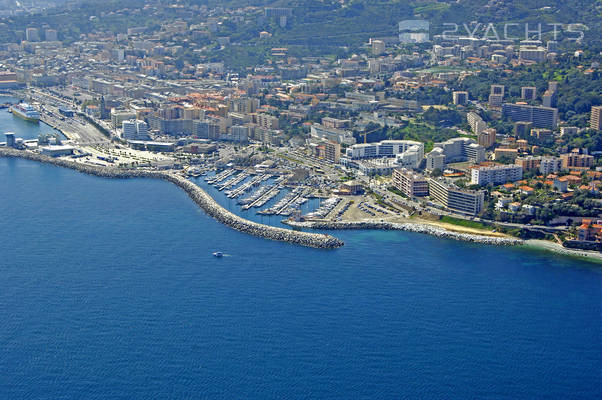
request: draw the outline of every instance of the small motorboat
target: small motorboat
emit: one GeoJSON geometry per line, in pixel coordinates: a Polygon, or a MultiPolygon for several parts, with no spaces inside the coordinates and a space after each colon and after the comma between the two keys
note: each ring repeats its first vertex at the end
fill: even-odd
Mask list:
{"type": "Polygon", "coordinates": [[[223,253],[218,251],[219,252],[214,252],[213,255],[214,257],[219,258],[223,257],[223,253]]]}

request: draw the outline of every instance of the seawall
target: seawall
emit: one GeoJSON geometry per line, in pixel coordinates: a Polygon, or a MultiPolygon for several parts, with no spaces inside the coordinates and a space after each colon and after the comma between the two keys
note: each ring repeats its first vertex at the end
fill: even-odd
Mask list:
{"type": "Polygon", "coordinates": [[[463,241],[496,245],[505,245],[510,246],[523,244],[523,241],[519,239],[500,237],[494,237],[454,232],[441,228],[425,224],[413,223],[372,222],[365,221],[349,222],[341,221],[337,222],[323,221],[310,221],[302,222],[286,221],[285,223],[293,227],[327,230],[343,230],[364,229],[387,230],[399,230],[432,235],[437,237],[446,238],[463,241]]]}
{"type": "Polygon", "coordinates": [[[333,249],[343,246],[344,242],[330,235],[297,231],[264,225],[247,220],[232,213],[221,206],[200,187],[181,176],[171,173],[160,171],[136,170],[122,170],[112,167],[103,167],[87,165],[61,159],[57,159],[28,151],[22,151],[5,147],[0,149],[0,157],[8,157],[21,158],[73,169],[80,172],[101,177],[122,179],[133,178],[149,178],[166,180],[178,186],[187,193],[192,200],[210,216],[220,222],[238,231],[267,239],[291,243],[308,247],[327,249],[333,249]]]}

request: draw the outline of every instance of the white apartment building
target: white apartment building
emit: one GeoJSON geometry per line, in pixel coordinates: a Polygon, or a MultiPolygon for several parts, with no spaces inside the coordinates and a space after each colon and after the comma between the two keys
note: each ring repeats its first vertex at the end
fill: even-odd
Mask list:
{"type": "Polygon", "coordinates": [[[426,170],[431,171],[438,169],[442,170],[445,166],[445,156],[441,148],[436,148],[429,152],[426,156],[426,170]]]}
{"type": "Polygon", "coordinates": [[[142,120],[138,120],[130,119],[122,122],[122,138],[128,140],[146,140],[150,139],[148,132],[148,124],[142,120]]]}
{"type": "Polygon", "coordinates": [[[539,169],[541,174],[545,176],[559,172],[562,168],[562,163],[560,157],[542,157],[540,161],[539,169]]]}
{"type": "Polygon", "coordinates": [[[383,141],[374,143],[358,144],[349,147],[346,151],[346,156],[351,159],[357,160],[358,159],[376,158],[389,157],[395,157],[404,164],[411,163],[418,165],[424,156],[424,144],[420,142],[408,140],[385,140],[383,141]]]}
{"type": "Polygon", "coordinates": [[[478,114],[473,112],[469,112],[467,115],[467,121],[468,123],[471,127],[472,132],[477,135],[478,135],[482,132],[487,128],[487,126],[483,119],[478,114]]]}
{"type": "MultiPolygon", "coordinates": [[[[468,161],[475,163],[479,163],[485,160],[485,148],[476,143],[473,139],[461,137],[462,138],[454,138],[441,143],[435,143],[433,151],[437,155],[443,154],[445,157],[445,163],[468,161]]],[[[431,157],[431,160],[437,159],[438,163],[441,158],[431,157]]],[[[427,168],[428,166],[429,159],[427,156],[427,168]]]]}
{"type": "Polygon", "coordinates": [[[481,185],[494,184],[503,184],[509,182],[514,182],[522,179],[522,175],[523,171],[521,166],[515,165],[494,165],[490,166],[477,166],[471,169],[471,184],[481,185]]]}
{"type": "Polygon", "coordinates": [[[137,136],[136,124],[136,120],[127,120],[122,122],[122,136],[124,139],[128,139],[135,140],[137,136]]]}
{"type": "Polygon", "coordinates": [[[318,124],[312,124],[310,133],[312,137],[324,139],[336,142],[341,144],[354,145],[356,141],[351,132],[332,128],[327,128],[322,125],[318,124]]]}
{"type": "Polygon", "coordinates": [[[460,189],[450,182],[440,179],[429,179],[429,195],[432,200],[442,205],[447,209],[472,215],[476,215],[482,210],[484,202],[484,190],[476,191],[460,189]]]}

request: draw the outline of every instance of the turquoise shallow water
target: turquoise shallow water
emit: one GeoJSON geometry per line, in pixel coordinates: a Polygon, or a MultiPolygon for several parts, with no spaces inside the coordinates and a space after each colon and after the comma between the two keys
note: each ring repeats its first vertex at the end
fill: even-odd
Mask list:
{"type": "Polygon", "coordinates": [[[206,217],[181,190],[166,182],[147,180],[112,181],[28,161],[0,159],[0,202],[2,206],[0,276],[0,399],[106,398],[256,398],[397,399],[401,398],[466,399],[600,398],[599,372],[602,365],[602,274],[598,267],[548,253],[462,243],[404,232],[337,232],[347,245],[335,251],[310,249],[259,239],[236,232],[206,217]],[[210,256],[217,249],[228,254],[221,260],[210,256]]]}

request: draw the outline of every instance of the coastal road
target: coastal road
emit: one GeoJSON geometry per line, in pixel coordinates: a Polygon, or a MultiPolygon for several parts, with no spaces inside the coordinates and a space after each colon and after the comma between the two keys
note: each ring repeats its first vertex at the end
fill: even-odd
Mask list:
{"type": "Polygon", "coordinates": [[[30,95],[33,100],[41,104],[41,120],[51,126],[63,132],[65,136],[80,145],[97,145],[108,144],[110,141],[104,134],[91,124],[86,122],[84,118],[76,114],[72,117],[65,117],[60,114],[59,107],[71,107],[68,103],[52,95],[47,94],[39,90],[33,90],[30,95]]]}
{"type": "Polygon", "coordinates": [[[438,216],[445,216],[489,224],[493,224],[509,228],[523,229],[531,231],[553,233],[565,232],[568,228],[565,226],[551,226],[531,225],[488,220],[476,217],[467,218],[465,215],[442,210],[431,206],[423,206],[422,204],[409,200],[376,185],[370,185],[373,191],[387,200],[392,200],[411,207],[414,207],[418,210],[422,210],[438,216]]]}

